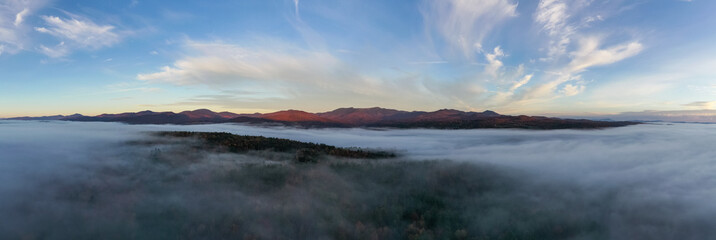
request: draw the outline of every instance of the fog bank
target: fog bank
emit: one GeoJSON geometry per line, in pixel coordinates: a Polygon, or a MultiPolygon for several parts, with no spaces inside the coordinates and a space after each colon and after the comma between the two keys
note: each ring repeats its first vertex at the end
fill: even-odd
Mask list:
{"type": "MultiPolygon", "coordinates": [[[[348,226],[356,225],[330,202],[316,195],[322,191],[343,193],[366,202],[377,202],[382,195],[421,181],[426,186],[440,187],[426,177],[441,172],[454,172],[474,181],[484,181],[488,175],[506,188],[497,195],[500,203],[517,208],[497,207],[492,211],[474,217],[486,219],[478,226],[509,222],[505,216],[514,216],[531,208],[546,209],[540,217],[556,214],[555,219],[574,218],[573,222],[586,224],[590,219],[604,227],[599,233],[586,233],[580,239],[608,238],[613,239],[701,239],[714,233],[712,216],[716,213],[716,150],[712,146],[716,139],[716,125],[688,124],[649,124],[601,130],[563,130],[541,131],[517,130],[406,130],[324,129],[264,128],[232,124],[176,126],[168,125],[130,125],[111,123],[0,121],[0,196],[0,209],[2,215],[18,218],[0,227],[0,233],[47,224],[42,218],[81,222],[99,216],[118,220],[135,218],[122,211],[128,206],[158,204],[190,209],[189,216],[194,212],[222,212],[234,198],[248,202],[271,202],[282,205],[298,220],[309,221],[320,217],[304,212],[307,208],[319,215],[326,214],[348,226]],[[220,154],[189,152],[179,146],[128,146],[127,141],[147,139],[145,132],[167,130],[196,131],[218,131],[244,135],[259,135],[348,147],[378,148],[398,151],[404,156],[400,161],[440,160],[435,165],[413,167],[417,173],[395,175],[396,181],[406,181],[395,189],[382,183],[369,183],[375,188],[367,188],[361,177],[340,175],[352,172],[324,166],[307,169],[289,167],[287,171],[309,179],[317,177],[329,183],[308,183],[259,194],[244,185],[237,190],[213,185],[211,192],[203,187],[212,176],[227,176],[249,182],[264,175],[245,171],[242,163],[268,161],[282,156],[220,154]],[[78,198],[84,203],[102,202],[101,206],[76,204],[78,198]],[[154,154],[158,148],[163,155],[159,159],[154,154]],[[75,216],[76,220],[67,220],[65,216],[75,216]],[[459,168],[475,172],[469,175],[459,168]],[[152,163],[158,159],[165,161],[160,164],[152,163]],[[320,186],[321,191],[308,191],[320,186]]],[[[372,168],[367,173],[378,179],[390,179],[400,167],[372,168]]],[[[237,209],[260,209],[255,212],[247,211],[249,219],[275,213],[273,209],[237,204],[237,209]]],[[[247,228],[263,234],[258,238],[280,238],[293,234],[270,235],[273,230],[256,225],[247,228]]],[[[328,238],[327,227],[314,229],[304,237],[328,238]]],[[[488,198],[463,194],[464,199],[473,199],[472,205],[492,201],[488,198]]],[[[525,228],[542,226],[542,221],[521,219],[529,223],[525,228]]],[[[459,230],[473,233],[483,230],[467,227],[459,230]]],[[[107,225],[132,227],[108,221],[107,225]]],[[[136,230],[115,229],[132,233],[136,230]]],[[[95,226],[99,232],[107,229],[95,226]]]]}

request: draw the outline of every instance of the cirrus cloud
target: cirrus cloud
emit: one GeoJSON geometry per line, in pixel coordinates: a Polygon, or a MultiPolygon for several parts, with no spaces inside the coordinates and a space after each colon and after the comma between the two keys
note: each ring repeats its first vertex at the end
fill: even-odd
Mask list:
{"type": "Polygon", "coordinates": [[[684,106],[696,108],[701,109],[712,109],[716,108],[716,101],[696,101],[694,102],[689,103],[682,105],[684,106]]]}
{"type": "Polygon", "coordinates": [[[177,61],[171,66],[164,66],[159,72],[136,75],[139,80],[166,82],[181,85],[203,84],[214,85],[229,84],[244,81],[308,81],[325,79],[327,75],[335,73],[340,66],[340,61],[327,52],[316,52],[300,50],[296,50],[291,53],[265,49],[253,49],[231,44],[219,43],[211,43],[189,42],[186,47],[197,53],[198,56],[186,57],[177,61]]]}
{"type": "Polygon", "coordinates": [[[466,59],[471,59],[476,52],[482,51],[482,41],[489,34],[491,30],[510,18],[517,16],[516,8],[518,4],[508,0],[432,0],[426,2],[427,10],[423,10],[423,17],[427,28],[431,30],[441,40],[446,42],[450,47],[452,51],[457,51],[466,59]]]}
{"type": "MultiPolygon", "coordinates": [[[[420,11],[426,39],[395,42],[389,47],[401,46],[411,51],[411,57],[403,65],[392,62],[387,67],[382,60],[391,58],[391,50],[385,49],[379,53],[364,51],[357,55],[333,54],[332,47],[329,35],[318,35],[320,28],[310,27],[298,17],[296,0],[290,7],[297,16],[288,19],[304,42],[282,42],[268,41],[255,45],[189,41],[184,44],[185,53],[157,70],[138,74],[136,78],[143,81],[188,86],[208,86],[214,90],[259,89],[282,100],[302,102],[307,99],[333,101],[328,96],[346,100],[346,105],[360,105],[366,102],[383,105],[400,101],[412,102],[410,105],[452,107],[475,110],[488,109],[499,110],[522,109],[547,102],[559,102],[559,98],[579,95],[592,88],[587,84],[599,81],[594,79],[583,79],[582,74],[597,66],[607,66],[637,55],[646,47],[636,38],[614,43],[615,32],[610,29],[591,30],[613,15],[603,12],[622,6],[618,4],[602,4],[584,0],[577,1],[545,0],[538,3],[533,12],[520,17],[516,0],[465,0],[431,1],[422,1],[420,11]],[[510,19],[535,21],[526,28],[538,27],[537,31],[524,31],[526,36],[534,37],[535,47],[536,56],[527,56],[511,42],[495,42],[493,34],[500,34],[500,26],[511,24],[510,19]]],[[[301,8],[306,18],[312,13],[310,3],[301,8]]],[[[270,36],[258,36],[271,40],[270,36]]]]}
{"type": "Polygon", "coordinates": [[[78,48],[94,50],[105,47],[111,46],[119,42],[121,39],[114,26],[108,25],[101,25],[96,23],[89,19],[83,18],[72,14],[69,18],[62,18],[55,16],[44,16],[40,17],[44,20],[46,27],[35,27],[36,32],[45,33],[51,35],[62,41],[59,45],[52,47],[40,46],[40,51],[51,57],[61,57],[67,55],[73,49],[78,48]]]}
{"type": "Polygon", "coordinates": [[[629,42],[616,45],[605,48],[600,48],[600,39],[595,37],[587,37],[580,40],[580,47],[578,50],[571,53],[573,57],[569,64],[568,71],[574,73],[580,72],[590,67],[611,64],[633,56],[642,51],[644,47],[640,42],[636,41],[629,42]]]}
{"type": "MultiPolygon", "coordinates": [[[[136,78],[141,81],[156,83],[166,83],[190,88],[199,86],[221,91],[250,90],[263,92],[250,98],[219,98],[235,107],[254,106],[259,98],[263,107],[270,106],[279,109],[293,106],[309,110],[321,110],[346,106],[369,107],[378,106],[407,109],[414,108],[415,104],[420,104],[426,110],[443,108],[449,104],[455,107],[465,107],[467,102],[472,102],[483,93],[482,89],[474,84],[462,81],[447,84],[413,71],[393,68],[366,69],[357,66],[354,59],[345,59],[337,57],[330,52],[321,50],[307,50],[285,43],[275,43],[269,47],[259,47],[218,42],[205,42],[187,41],[185,45],[186,55],[175,60],[173,64],[161,67],[158,71],[137,74],[136,78]],[[383,73],[388,72],[387,76],[375,73],[383,73]]],[[[225,104],[215,100],[215,96],[210,96],[208,100],[204,97],[185,100],[179,103],[206,104],[206,107],[215,106],[229,107],[225,104]]]]}
{"type": "Polygon", "coordinates": [[[43,0],[32,1],[12,0],[8,0],[0,2],[0,54],[7,53],[13,54],[25,49],[32,39],[28,36],[29,28],[26,26],[25,21],[33,12],[45,5],[47,1],[43,0]]]}

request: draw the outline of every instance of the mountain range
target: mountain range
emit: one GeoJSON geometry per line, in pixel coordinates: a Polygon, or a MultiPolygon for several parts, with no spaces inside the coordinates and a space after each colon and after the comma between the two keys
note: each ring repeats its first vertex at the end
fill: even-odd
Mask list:
{"type": "Polygon", "coordinates": [[[472,129],[477,128],[511,128],[534,129],[586,129],[623,126],[637,124],[637,122],[615,121],[599,121],[580,119],[566,119],[535,116],[518,116],[502,115],[492,111],[474,112],[468,112],[450,109],[444,109],[432,112],[418,111],[405,111],[375,107],[373,108],[340,108],[329,112],[313,113],[297,110],[287,110],[270,113],[239,114],[228,112],[216,112],[206,109],[201,109],[177,113],[145,111],[114,114],[103,114],[95,116],[87,116],[76,114],[67,116],[59,115],[54,116],[9,118],[8,120],[53,120],[99,122],[121,122],[131,124],[192,124],[215,123],[240,123],[270,125],[283,125],[301,127],[375,127],[398,128],[472,129]]]}

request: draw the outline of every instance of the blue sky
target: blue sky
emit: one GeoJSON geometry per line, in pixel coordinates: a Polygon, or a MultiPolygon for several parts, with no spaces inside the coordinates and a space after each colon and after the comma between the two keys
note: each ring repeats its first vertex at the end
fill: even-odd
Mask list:
{"type": "Polygon", "coordinates": [[[522,1],[511,0],[339,1],[304,0],[250,1],[126,1],[0,0],[0,117],[81,113],[88,114],[147,110],[170,111],[204,108],[220,111],[247,112],[265,112],[291,108],[312,111],[325,111],[340,107],[383,107],[407,110],[434,110],[444,108],[480,111],[488,109],[510,114],[586,115],[641,111],[711,110],[716,107],[716,20],[711,14],[716,10],[715,1],[643,0],[630,1],[558,0],[522,1]]]}

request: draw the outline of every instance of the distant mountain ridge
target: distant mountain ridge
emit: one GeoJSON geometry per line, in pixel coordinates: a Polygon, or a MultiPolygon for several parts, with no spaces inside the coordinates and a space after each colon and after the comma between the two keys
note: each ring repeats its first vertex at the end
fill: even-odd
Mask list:
{"type": "Polygon", "coordinates": [[[132,124],[191,124],[214,123],[236,123],[282,125],[302,127],[373,127],[406,128],[470,129],[481,128],[511,128],[534,129],[588,129],[623,126],[637,124],[636,122],[597,121],[580,119],[564,119],[522,115],[518,116],[502,115],[492,111],[474,112],[468,112],[451,109],[443,109],[431,112],[419,111],[405,111],[375,107],[371,108],[340,108],[329,112],[313,113],[297,110],[287,110],[270,113],[239,114],[228,112],[216,112],[206,109],[200,109],[178,113],[145,111],[114,114],[103,114],[95,116],[86,116],[78,114],[67,116],[26,117],[10,118],[12,120],[54,120],[100,122],[120,122],[132,124]]]}

